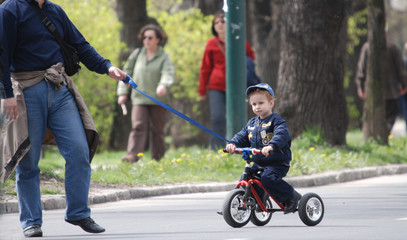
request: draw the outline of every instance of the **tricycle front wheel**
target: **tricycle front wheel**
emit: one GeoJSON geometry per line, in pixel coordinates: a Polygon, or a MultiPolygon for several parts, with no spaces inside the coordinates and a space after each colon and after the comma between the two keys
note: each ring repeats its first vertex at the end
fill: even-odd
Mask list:
{"type": "Polygon", "coordinates": [[[245,191],[241,189],[235,189],[227,194],[224,200],[223,205],[222,214],[225,220],[231,227],[238,228],[245,226],[249,221],[251,217],[252,212],[246,205],[243,199],[244,197],[245,191]]]}

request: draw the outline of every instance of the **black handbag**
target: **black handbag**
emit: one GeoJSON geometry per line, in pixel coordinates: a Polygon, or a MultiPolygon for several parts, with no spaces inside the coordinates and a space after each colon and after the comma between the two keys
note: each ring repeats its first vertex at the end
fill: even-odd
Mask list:
{"type": "Polygon", "coordinates": [[[49,18],[45,16],[39,7],[35,2],[36,1],[31,1],[30,3],[40,17],[42,21],[42,22],[46,27],[55,37],[57,41],[61,47],[61,50],[65,65],[65,72],[66,72],[68,76],[72,76],[77,73],[78,73],[81,68],[79,64],[79,58],[77,50],[72,46],[63,40],[59,34],[55,26],[50,20],[49,18]]]}

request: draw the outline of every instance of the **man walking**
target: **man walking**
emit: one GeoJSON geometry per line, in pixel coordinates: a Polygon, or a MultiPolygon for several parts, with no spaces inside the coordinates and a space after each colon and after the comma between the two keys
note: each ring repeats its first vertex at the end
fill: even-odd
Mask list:
{"type": "Polygon", "coordinates": [[[74,225],[78,225],[84,230],[91,233],[100,233],[106,230],[95,223],[90,216],[90,209],[88,205],[88,197],[91,171],[90,164],[99,141],[99,137],[89,112],[73,82],[65,72],[65,64],[60,45],[54,36],[47,28],[35,8],[39,8],[42,13],[53,23],[62,39],[77,49],[80,61],[90,70],[102,74],[107,74],[115,80],[121,80],[125,78],[126,74],[101,56],[96,51],[86,40],[70,20],[62,8],[48,0],[6,0],[0,7],[0,35],[4,51],[1,59],[4,65],[4,77],[5,97],[1,100],[3,112],[6,118],[13,120],[7,126],[4,141],[3,159],[5,162],[3,180],[4,182],[15,168],[20,220],[25,237],[42,237],[42,214],[39,181],[40,170],[38,166],[41,148],[44,138],[53,137],[62,155],[66,160],[65,177],[66,205],[65,221],[74,225]],[[48,128],[52,135],[46,134],[48,128]]]}

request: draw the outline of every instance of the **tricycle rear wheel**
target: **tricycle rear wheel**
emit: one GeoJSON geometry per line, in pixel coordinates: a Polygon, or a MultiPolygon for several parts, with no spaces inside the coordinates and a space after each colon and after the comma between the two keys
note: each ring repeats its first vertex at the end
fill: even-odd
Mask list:
{"type": "MultiPolygon", "coordinates": [[[[263,226],[270,222],[272,216],[272,212],[265,212],[261,210],[259,206],[252,212],[252,214],[251,219],[250,219],[253,224],[257,226],[263,226]]],[[[267,194],[265,194],[265,198],[266,200],[264,201],[266,209],[272,209],[272,202],[270,198],[267,194]]]]}
{"type": "Polygon", "coordinates": [[[322,200],[321,197],[314,193],[306,193],[301,199],[299,203],[298,210],[299,216],[303,223],[308,226],[314,226],[318,224],[322,221],[324,214],[324,205],[322,200]]]}

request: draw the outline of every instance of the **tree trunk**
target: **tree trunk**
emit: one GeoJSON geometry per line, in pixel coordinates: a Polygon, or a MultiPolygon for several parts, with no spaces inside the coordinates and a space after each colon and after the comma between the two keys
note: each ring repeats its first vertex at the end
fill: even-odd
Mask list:
{"type": "Polygon", "coordinates": [[[223,5],[223,1],[219,0],[198,0],[198,8],[201,9],[202,13],[205,15],[212,15],[218,12],[222,11],[223,5]]]}
{"type": "Polygon", "coordinates": [[[247,2],[248,15],[247,28],[247,38],[252,44],[256,54],[256,72],[263,82],[269,83],[272,87],[276,87],[277,83],[278,69],[280,57],[280,29],[281,9],[284,1],[280,0],[271,1],[257,0],[247,2]]]}
{"type": "MultiPolygon", "coordinates": [[[[116,0],[116,12],[119,20],[123,26],[120,33],[121,41],[125,42],[127,46],[126,50],[120,52],[119,59],[120,63],[124,63],[127,59],[132,50],[142,45],[142,41],[137,38],[140,29],[149,22],[146,9],[146,0],[116,0]]],[[[125,150],[127,146],[128,136],[131,129],[131,105],[130,101],[127,101],[126,106],[128,110],[128,116],[123,116],[121,108],[116,103],[115,116],[110,137],[109,148],[116,150],[125,150]]]]}
{"type": "Polygon", "coordinates": [[[345,0],[333,1],[286,0],[283,7],[281,33],[281,47],[276,106],[277,110],[287,122],[292,137],[296,137],[308,127],[317,127],[321,129],[325,139],[332,145],[342,145],[346,143],[346,134],[348,122],[348,118],[343,85],[344,71],[344,63],[346,32],[346,11],[347,5],[345,0]]]}
{"type": "Polygon", "coordinates": [[[385,89],[386,64],[383,64],[383,59],[387,59],[386,54],[385,23],[385,17],[384,4],[383,0],[368,0],[368,31],[369,53],[367,71],[367,79],[365,85],[365,89],[366,99],[364,104],[363,119],[363,131],[365,140],[372,138],[387,145],[388,141],[386,122],[385,116],[386,116],[384,93],[381,89],[385,89]]]}

